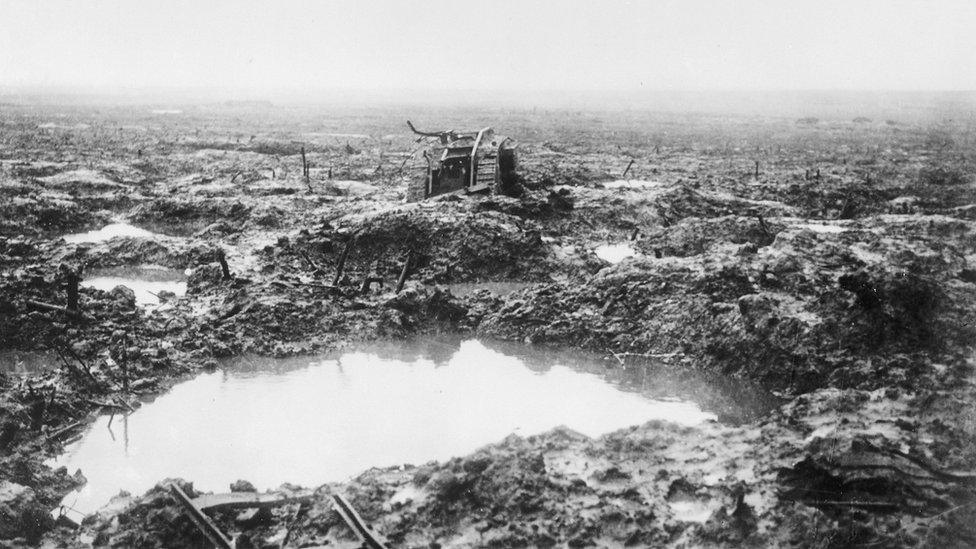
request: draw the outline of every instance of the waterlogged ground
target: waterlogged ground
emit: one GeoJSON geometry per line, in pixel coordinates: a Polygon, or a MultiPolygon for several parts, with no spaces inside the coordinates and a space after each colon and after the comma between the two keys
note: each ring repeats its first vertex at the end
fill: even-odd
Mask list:
{"type": "Polygon", "coordinates": [[[88,272],[81,283],[81,287],[89,287],[109,292],[119,286],[123,286],[133,291],[136,304],[140,306],[155,306],[169,299],[173,299],[182,296],[186,293],[186,273],[178,270],[155,266],[136,266],[94,269],[88,272]]]}
{"type": "Polygon", "coordinates": [[[103,242],[115,238],[151,238],[159,236],[152,232],[128,223],[112,223],[97,229],[79,233],[68,234],[63,237],[66,242],[71,243],[88,243],[103,242]]]}
{"type": "MultiPolygon", "coordinates": [[[[197,489],[221,492],[238,478],[246,478],[262,491],[287,483],[309,486],[345,480],[369,466],[383,467],[459,457],[513,434],[530,436],[563,426],[592,437],[653,419],[684,425],[695,425],[718,418],[699,403],[683,399],[696,393],[707,399],[711,392],[704,380],[677,385],[665,376],[645,376],[643,390],[597,374],[609,365],[597,355],[572,356],[568,353],[504,344],[494,347],[475,340],[438,339],[366,345],[334,357],[260,358],[252,357],[223,361],[220,370],[181,383],[133,413],[103,416],[91,425],[80,440],[69,445],[51,465],[81,470],[89,482],[79,492],[67,495],[63,504],[74,513],[91,513],[120,491],[137,494],[152,488],[159,479],[170,477],[194,478],[197,489]]],[[[742,401],[737,405],[755,411],[758,403],[742,401]]]]}
{"type": "Polygon", "coordinates": [[[612,264],[618,263],[629,257],[633,257],[636,253],[635,249],[630,244],[624,243],[619,243],[615,244],[606,244],[598,246],[595,250],[595,255],[602,260],[612,264]]]}
{"type": "Polygon", "coordinates": [[[259,547],[352,546],[350,532],[331,510],[331,494],[342,493],[395,547],[623,546],[976,547],[973,343],[976,339],[976,192],[971,103],[964,94],[928,103],[922,98],[811,101],[789,116],[761,110],[750,115],[376,107],[340,110],[252,104],[101,107],[3,104],[0,144],[0,545],[179,547],[206,544],[160,484],[173,473],[188,493],[250,489],[246,479],[273,497],[314,490],[311,496],[250,517],[214,510],[210,516],[224,532],[259,547]],[[443,197],[420,204],[403,204],[407,184],[428,168],[403,120],[462,130],[490,125],[518,139],[525,192],[519,196],[443,197]],[[76,526],[77,512],[55,522],[60,503],[98,507],[121,487],[134,478],[130,493],[76,526]],[[402,340],[432,333],[462,333],[464,343],[425,344],[412,355],[402,340]],[[82,272],[80,314],[65,312],[67,268],[82,272]],[[392,291],[407,263],[404,290],[392,291]]]}
{"type": "Polygon", "coordinates": [[[445,288],[453,294],[459,297],[467,297],[478,291],[485,291],[500,296],[504,296],[531,286],[531,283],[509,282],[476,282],[472,283],[457,283],[444,285],[445,288]]]}

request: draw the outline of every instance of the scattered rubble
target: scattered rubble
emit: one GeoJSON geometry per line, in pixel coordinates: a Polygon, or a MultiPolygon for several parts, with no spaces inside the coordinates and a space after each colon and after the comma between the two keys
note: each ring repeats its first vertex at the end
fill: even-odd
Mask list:
{"type": "MultiPolygon", "coordinates": [[[[398,115],[309,119],[287,110],[249,123],[230,107],[202,107],[162,117],[116,108],[5,107],[0,152],[0,350],[46,353],[51,363],[36,371],[0,372],[0,545],[198,547],[208,543],[173,497],[173,483],[190,498],[218,498],[195,492],[191,480],[164,479],[147,494],[123,494],[79,523],[56,512],[63,495],[86,482],[82,474],[46,465],[96,413],[131,409],[224,357],[249,352],[286,356],[336,348],[353,341],[445,330],[602,351],[622,368],[657,364],[762,382],[783,400],[772,413],[734,425],[709,423],[694,428],[653,421],[594,439],[563,429],[504,440],[448,462],[370,469],[346,483],[301,488],[287,485],[261,495],[244,479],[227,488],[259,508],[210,507],[209,518],[241,547],[357,546],[357,540],[334,506],[341,495],[391,547],[506,546],[976,546],[976,429],[973,417],[976,326],[976,160],[963,141],[933,143],[926,123],[893,126],[810,119],[751,119],[607,113],[605,123],[584,129],[549,113],[531,113],[497,126],[521,137],[522,196],[445,196],[404,204],[406,185],[427,169],[398,115]],[[165,306],[145,308],[125,286],[105,291],[79,284],[93,269],[148,264],[186,271],[186,295],[165,295],[165,306]],[[62,238],[119,221],[147,231],[84,242],[62,238]],[[481,282],[528,284],[508,292],[476,291],[457,296],[441,284],[481,282]],[[607,243],[623,243],[636,253],[619,263],[602,261],[595,250],[607,243]],[[49,109],[63,109],[66,119],[37,132],[49,109]]],[[[444,127],[470,127],[475,121],[453,114],[444,127]]],[[[951,131],[971,131],[960,118],[951,131]]]]}

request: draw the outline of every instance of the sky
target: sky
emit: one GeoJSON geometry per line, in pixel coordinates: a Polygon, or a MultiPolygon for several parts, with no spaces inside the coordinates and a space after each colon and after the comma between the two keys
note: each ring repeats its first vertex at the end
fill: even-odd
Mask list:
{"type": "Polygon", "coordinates": [[[482,2],[432,0],[320,1],[70,1],[0,0],[0,86],[118,89],[147,88],[217,88],[268,92],[276,90],[566,90],[634,92],[644,90],[976,90],[976,4],[973,0],[719,1],[528,1],[494,0],[482,2]]]}

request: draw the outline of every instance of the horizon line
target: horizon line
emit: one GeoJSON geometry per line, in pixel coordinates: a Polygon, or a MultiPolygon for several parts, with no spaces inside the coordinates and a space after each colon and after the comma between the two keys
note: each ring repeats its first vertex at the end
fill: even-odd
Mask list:
{"type": "Polygon", "coordinates": [[[346,93],[427,93],[440,94],[463,93],[594,94],[617,94],[638,95],[644,93],[976,93],[976,88],[855,88],[837,87],[819,88],[797,87],[730,87],[698,88],[694,87],[624,88],[545,88],[489,87],[448,88],[425,87],[369,88],[365,87],[294,87],[266,88],[193,85],[89,85],[63,84],[0,84],[0,94],[11,93],[48,93],[71,94],[167,92],[213,92],[263,94],[346,93]]]}

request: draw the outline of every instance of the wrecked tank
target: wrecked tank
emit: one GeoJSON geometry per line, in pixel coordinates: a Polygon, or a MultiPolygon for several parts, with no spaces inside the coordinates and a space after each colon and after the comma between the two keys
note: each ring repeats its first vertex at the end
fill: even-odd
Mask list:
{"type": "Polygon", "coordinates": [[[434,196],[452,193],[482,193],[516,195],[520,188],[519,177],[516,171],[517,160],[516,155],[517,142],[511,138],[497,135],[492,128],[487,127],[475,132],[440,131],[436,132],[418,131],[411,122],[406,122],[413,132],[423,138],[436,138],[424,152],[427,168],[425,176],[411,181],[408,187],[406,201],[415,202],[434,196]]]}

